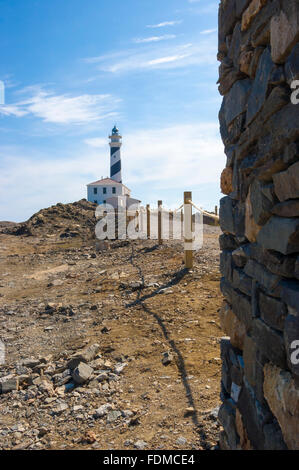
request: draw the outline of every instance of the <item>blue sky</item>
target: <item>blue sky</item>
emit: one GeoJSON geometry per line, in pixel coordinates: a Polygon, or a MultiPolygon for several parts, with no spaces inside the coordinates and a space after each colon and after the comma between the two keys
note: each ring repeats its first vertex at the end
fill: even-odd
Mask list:
{"type": "Polygon", "coordinates": [[[0,220],[23,221],[40,209],[61,202],[71,202],[86,196],[86,184],[109,174],[109,157],[108,136],[115,122],[123,135],[122,158],[123,182],[132,189],[132,196],[154,205],[161,198],[166,205],[173,208],[181,204],[183,190],[192,190],[194,201],[207,209],[213,209],[220,199],[219,179],[225,160],[218,129],[218,111],[221,103],[216,84],[218,78],[217,47],[217,29],[218,1],[207,0],[65,0],[0,0],[0,39],[1,45],[0,78],[5,84],[5,104],[0,106],[0,220]]]}

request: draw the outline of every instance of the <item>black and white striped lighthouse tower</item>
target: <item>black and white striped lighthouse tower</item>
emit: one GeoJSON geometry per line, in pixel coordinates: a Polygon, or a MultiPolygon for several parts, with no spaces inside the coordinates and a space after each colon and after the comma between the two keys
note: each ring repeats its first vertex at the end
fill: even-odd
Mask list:
{"type": "Polygon", "coordinates": [[[120,183],[122,183],[121,169],[121,159],[120,150],[122,143],[121,141],[122,137],[119,133],[119,131],[115,125],[112,131],[112,135],[108,137],[111,139],[110,146],[111,150],[110,157],[110,178],[120,183]]]}

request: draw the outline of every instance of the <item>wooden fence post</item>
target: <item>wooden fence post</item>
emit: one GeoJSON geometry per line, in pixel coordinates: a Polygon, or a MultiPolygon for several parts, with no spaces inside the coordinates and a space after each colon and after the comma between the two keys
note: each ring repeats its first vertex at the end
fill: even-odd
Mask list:
{"type": "Polygon", "coordinates": [[[215,209],[215,215],[218,215],[218,208],[216,204],[215,209]]]}
{"type": "Polygon", "coordinates": [[[193,266],[193,251],[188,248],[186,250],[186,244],[190,244],[192,241],[192,205],[189,203],[192,199],[192,192],[184,192],[184,240],[185,248],[184,246],[185,252],[185,267],[190,270],[193,266]]]}
{"type": "Polygon", "coordinates": [[[158,244],[161,245],[162,245],[163,241],[162,240],[162,202],[160,199],[158,202],[158,244]]]}
{"type": "Polygon", "coordinates": [[[146,206],[147,225],[147,239],[150,239],[150,206],[148,203],[146,206]]]}
{"type": "Polygon", "coordinates": [[[180,218],[181,222],[181,240],[185,239],[184,238],[184,215],[183,210],[182,208],[180,212],[181,220],[180,218]]]}
{"type": "Polygon", "coordinates": [[[143,221],[143,208],[140,207],[140,230],[143,235],[144,226],[143,221]]]}
{"type": "Polygon", "coordinates": [[[173,240],[173,231],[174,219],[174,215],[173,211],[169,211],[169,240],[173,240]]]}

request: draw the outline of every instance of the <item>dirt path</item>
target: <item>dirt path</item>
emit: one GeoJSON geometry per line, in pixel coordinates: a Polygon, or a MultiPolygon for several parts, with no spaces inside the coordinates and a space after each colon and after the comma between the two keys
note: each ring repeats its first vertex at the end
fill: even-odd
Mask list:
{"type": "Polygon", "coordinates": [[[151,241],[124,243],[114,243],[111,249],[97,255],[87,242],[83,247],[77,240],[67,242],[0,235],[0,314],[1,338],[6,346],[6,363],[0,370],[0,376],[21,377],[19,389],[0,395],[0,448],[56,449],[74,448],[127,449],[133,448],[168,449],[211,449],[217,444],[219,431],[215,409],[219,404],[220,366],[219,339],[223,334],[220,329],[217,311],[220,306],[218,229],[206,227],[203,249],[197,253],[193,271],[187,274],[182,268],[182,245],[174,242],[158,247],[151,241]],[[69,359],[78,349],[95,343],[99,344],[99,352],[89,363],[93,372],[81,386],[74,386],[67,364],[69,359]],[[27,358],[36,358],[38,365],[21,364],[27,358]],[[107,404],[104,416],[98,416],[97,410],[107,404]]]}

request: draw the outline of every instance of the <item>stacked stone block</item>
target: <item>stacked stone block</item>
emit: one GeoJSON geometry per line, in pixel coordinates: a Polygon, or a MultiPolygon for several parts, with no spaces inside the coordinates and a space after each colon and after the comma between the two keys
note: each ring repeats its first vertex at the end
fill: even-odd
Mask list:
{"type": "Polygon", "coordinates": [[[221,449],[299,449],[299,104],[295,104],[291,98],[295,85],[294,81],[299,79],[299,0],[222,0],[219,7],[219,93],[224,96],[219,115],[221,136],[224,144],[227,161],[221,177],[221,189],[226,196],[220,200],[220,225],[223,233],[220,237],[221,259],[221,289],[225,299],[220,315],[223,330],[228,335],[221,340],[222,369],[220,421],[223,427],[220,437],[221,449]]]}

